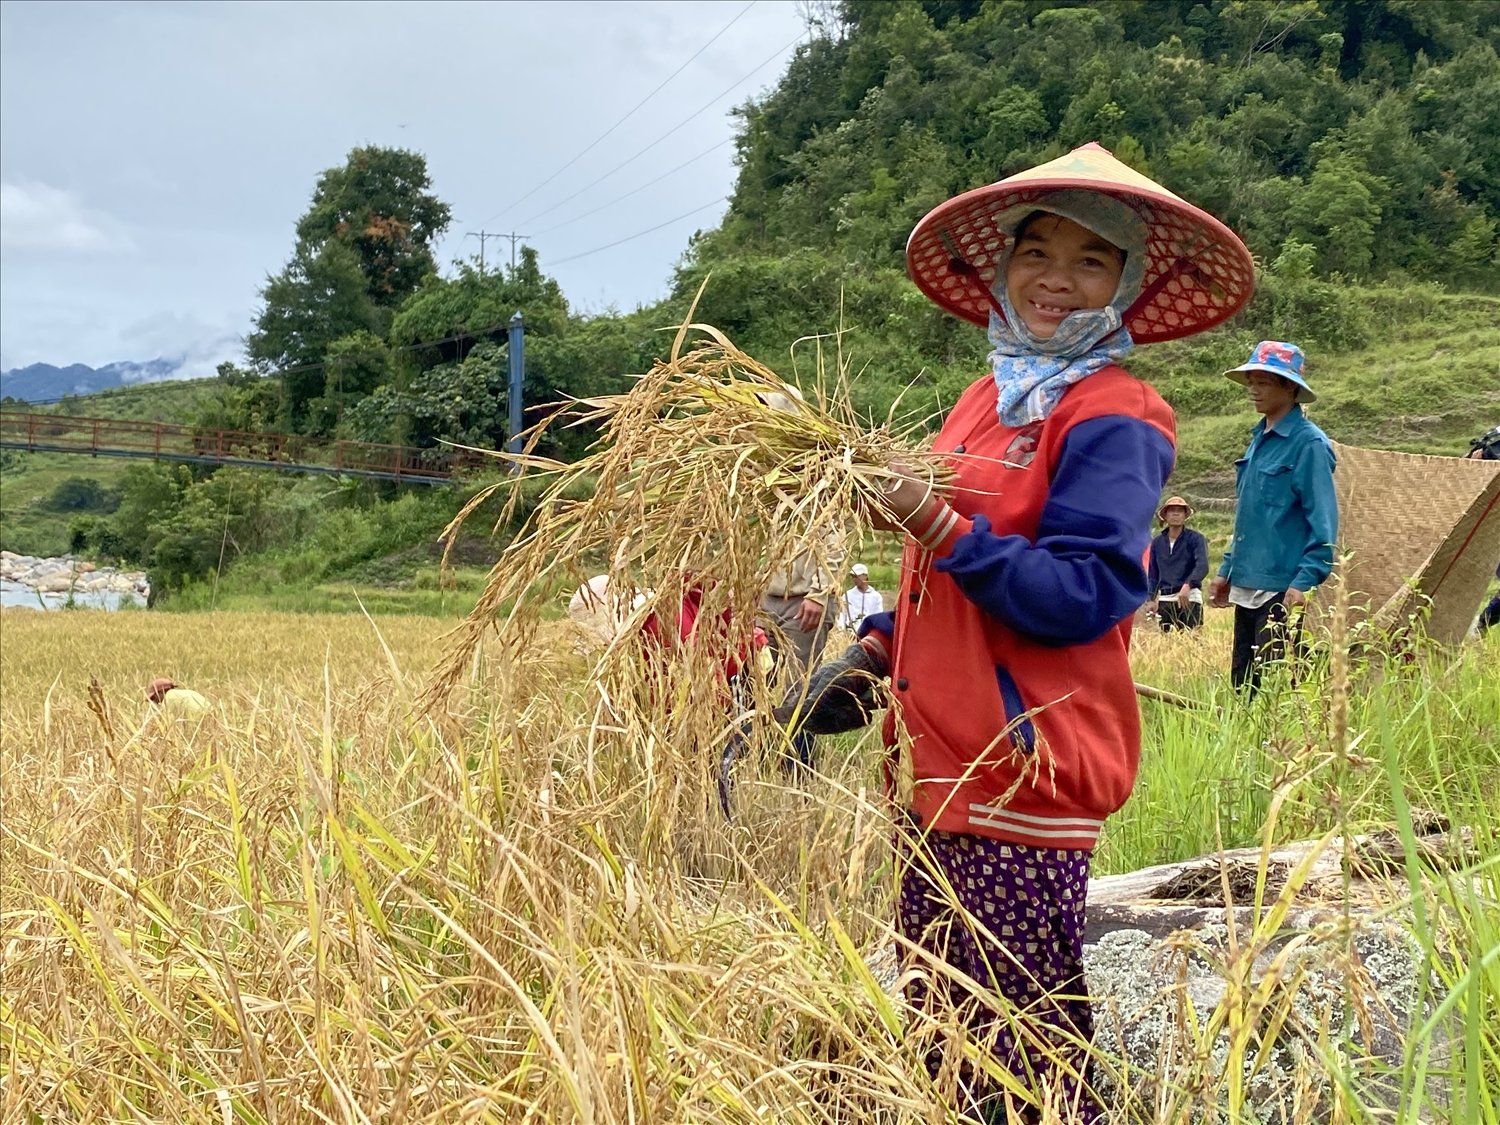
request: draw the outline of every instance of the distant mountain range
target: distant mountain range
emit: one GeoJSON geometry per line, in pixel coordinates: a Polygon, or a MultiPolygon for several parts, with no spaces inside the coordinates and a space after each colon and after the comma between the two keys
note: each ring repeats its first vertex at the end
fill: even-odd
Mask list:
{"type": "Polygon", "coordinates": [[[193,376],[183,370],[186,362],[182,359],[160,358],[144,362],[122,361],[95,368],[82,364],[59,367],[50,364],[40,363],[0,372],[0,396],[33,402],[56,399],[66,395],[83,395],[127,385],[193,376]]]}

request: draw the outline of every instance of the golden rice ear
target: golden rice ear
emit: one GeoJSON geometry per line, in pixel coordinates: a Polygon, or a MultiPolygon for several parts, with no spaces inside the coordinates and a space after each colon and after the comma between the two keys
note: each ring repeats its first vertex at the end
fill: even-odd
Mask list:
{"type": "MultiPolygon", "coordinates": [[[[614,589],[654,591],[647,604],[629,612],[602,658],[597,678],[606,682],[652,618],[674,621],[686,574],[704,592],[702,613],[732,623],[693,648],[707,653],[709,667],[733,665],[748,642],[757,604],[775,569],[799,555],[810,554],[831,576],[840,572],[835,560],[871,532],[871,513],[885,513],[885,486],[904,466],[943,488],[952,477],[947,459],[927,453],[920,423],[900,432],[889,421],[876,427],[859,418],[852,405],[841,339],[835,371],[826,370],[821,346],[813,386],[805,397],[788,395],[793,384],[737,347],[720,329],[691,320],[704,290],[701,285],[672,343],[671,357],[632,379],[627,391],[568,403],[531,432],[527,455],[511,459],[520,470],[540,469],[549,482],[533,512],[492,569],[473,611],[452,635],[452,644],[424,698],[431,707],[464,680],[485,631],[498,628],[503,650],[523,652],[544,608],[566,598],[593,574],[604,571],[614,589]],[[529,455],[546,426],[583,421],[600,427],[601,437],[580,461],[564,466],[529,455]],[[791,409],[775,409],[766,400],[784,394],[791,409]]],[[[449,543],[480,502],[478,497],[444,531],[449,543]]],[[[514,510],[520,478],[494,488],[514,510]]]]}

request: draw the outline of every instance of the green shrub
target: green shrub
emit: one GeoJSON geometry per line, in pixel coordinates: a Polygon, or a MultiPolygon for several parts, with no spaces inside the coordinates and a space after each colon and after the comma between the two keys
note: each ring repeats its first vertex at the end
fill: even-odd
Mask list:
{"type": "Polygon", "coordinates": [[[111,512],[120,504],[120,493],[106,488],[96,479],[75,476],[67,478],[56,485],[46,499],[43,507],[54,512],[111,512]]]}

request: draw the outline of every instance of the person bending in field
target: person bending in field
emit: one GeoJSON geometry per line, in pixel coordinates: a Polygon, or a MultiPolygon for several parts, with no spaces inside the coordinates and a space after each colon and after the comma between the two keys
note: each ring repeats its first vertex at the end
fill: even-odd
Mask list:
{"type": "MultiPolygon", "coordinates": [[[[1081,962],[1090,856],[1105,820],[1132,792],[1140,749],[1140,721],[1127,653],[1133,614],[1151,595],[1145,563],[1154,512],[1175,459],[1175,416],[1157,392],[1119,366],[1134,344],[1201,332],[1233,314],[1251,294],[1254,268],[1246,248],[1227,227],[1090,144],[1052,162],[949,200],[922,219],[908,241],[907,264],[918,286],[947,311],[988,326],[991,368],[960,396],[934,441],[956,473],[951,490],[939,495],[914,473],[898,478],[888,494],[888,513],[907,535],[894,610],[865,620],[859,642],[815,677],[816,698],[785,721],[824,730],[859,725],[880,702],[877,679],[892,700],[885,726],[888,789],[899,804],[897,927],[918,966],[908,997],[939,1020],[956,1007],[971,1032],[1031,1093],[1030,1121],[1044,1102],[1066,1101],[1061,1120],[1095,1122],[1103,1113],[1081,1080],[1093,1021],[1081,962]]],[[[956,1108],[992,1120],[1007,1120],[999,1088],[959,1066],[956,1108]]]]}
{"type": "Polygon", "coordinates": [[[211,709],[209,701],[196,691],[178,686],[169,678],[158,677],[153,679],[146,693],[146,700],[163,713],[176,717],[188,718],[201,716],[211,709]]]}

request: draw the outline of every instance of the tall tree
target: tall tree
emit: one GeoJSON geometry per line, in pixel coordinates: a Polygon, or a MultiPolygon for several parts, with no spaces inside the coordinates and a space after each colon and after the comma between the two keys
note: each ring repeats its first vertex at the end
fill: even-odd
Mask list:
{"type": "Polygon", "coordinates": [[[357,254],[370,298],[379,307],[395,307],[418,287],[424,277],[436,271],[431,243],[450,224],[451,209],[433,194],[424,156],[406,150],[366,147],[353,150],[342,168],[327,169],[319,178],[309,210],[296,226],[299,245],[320,246],[334,239],[350,246],[357,254]]]}
{"type": "Polygon", "coordinates": [[[449,224],[450,208],[432,193],[424,156],[404,150],[368,147],[352,150],[344,166],[320,174],[309,209],[296,226],[297,239],[290,262],[262,288],[263,304],[246,344],[250,360],[263,372],[286,370],[283,425],[320,432],[330,423],[328,410],[309,411],[309,402],[324,395],[326,380],[323,369],[332,343],[359,332],[385,337],[396,308],[436,272],[431,243],[449,224]]]}

